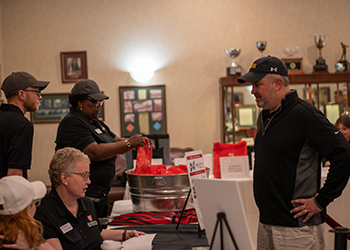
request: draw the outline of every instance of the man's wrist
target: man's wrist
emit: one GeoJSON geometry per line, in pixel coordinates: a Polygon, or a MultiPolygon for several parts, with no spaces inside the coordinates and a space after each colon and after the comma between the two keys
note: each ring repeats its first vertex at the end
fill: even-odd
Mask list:
{"type": "Polygon", "coordinates": [[[317,197],[318,196],[314,197],[314,201],[316,205],[319,209],[323,210],[326,208],[324,208],[318,203],[316,199],[317,197]]]}

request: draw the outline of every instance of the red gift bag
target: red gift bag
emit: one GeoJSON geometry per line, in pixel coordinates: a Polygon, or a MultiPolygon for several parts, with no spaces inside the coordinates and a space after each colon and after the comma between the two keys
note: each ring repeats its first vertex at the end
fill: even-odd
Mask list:
{"type": "Polygon", "coordinates": [[[152,158],[152,147],[146,143],[145,137],[144,139],[145,145],[137,148],[137,152],[136,167],[134,173],[137,174],[150,174],[150,169],[152,158]]]}
{"type": "Polygon", "coordinates": [[[235,156],[241,156],[248,155],[247,150],[247,145],[246,141],[241,140],[240,142],[236,143],[225,143],[215,142],[213,148],[214,165],[213,169],[213,173],[215,178],[221,178],[220,167],[220,157],[235,156]]]}

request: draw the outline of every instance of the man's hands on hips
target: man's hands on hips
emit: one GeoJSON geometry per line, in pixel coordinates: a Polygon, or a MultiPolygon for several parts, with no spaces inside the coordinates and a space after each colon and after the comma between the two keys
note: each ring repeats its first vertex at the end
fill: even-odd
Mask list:
{"type": "Polygon", "coordinates": [[[295,218],[306,215],[305,220],[304,218],[303,222],[306,222],[314,215],[321,212],[322,211],[316,204],[314,200],[316,196],[308,199],[298,199],[292,200],[292,203],[295,204],[301,204],[297,207],[296,207],[290,211],[291,213],[295,214],[294,217],[295,218]]]}

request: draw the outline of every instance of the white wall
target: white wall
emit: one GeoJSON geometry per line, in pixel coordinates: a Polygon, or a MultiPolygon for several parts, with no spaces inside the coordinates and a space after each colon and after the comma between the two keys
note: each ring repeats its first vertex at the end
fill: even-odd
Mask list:
{"type": "MultiPolygon", "coordinates": [[[[346,0],[296,0],[292,1],[278,0],[107,0],[14,0],[1,0],[2,44],[4,50],[3,75],[7,75],[13,71],[24,70],[30,72],[39,79],[52,81],[44,93],[70,92],[73,84],[62,84],[59,52],[86,50],[88,59],[88,77],[97,81],[101,88],[110,98],[105,104],[106,122],[115,133],[120,134],[118,86],[135,85],[129,74],[130,64],[140,55],[150,55],[159,67],[149,84],[166,84],[168,134],[170,135],[170,147],[192,147],[196,149],[203,149],[203,153],[211,153],[213,142],[220,141],[219,78],[224,76],[231,60],[224,52],[225,48],[235,47],[243,49],[236,61],[246,72],[252,62],[260,55],[255,44],[257,40],[267,40],[267,50],[263,53],[284,57],[282,50],[284,46],[298,45],[301,49],[297,56],[304,57],[304,72],[310,73],[318,55],[318,51],[312,41],[312,34],[330,34],[322,53],[329,66],[331,72],[334,72],[334,63],[341,57],[340,41],[350,45],[350,2],[346,0]]],[[[32,179],[40,179],[48,183],[47,167],[54,151],[57,124],[35,124],[35,131],[32,169],[29,173],[32,179]]]]}

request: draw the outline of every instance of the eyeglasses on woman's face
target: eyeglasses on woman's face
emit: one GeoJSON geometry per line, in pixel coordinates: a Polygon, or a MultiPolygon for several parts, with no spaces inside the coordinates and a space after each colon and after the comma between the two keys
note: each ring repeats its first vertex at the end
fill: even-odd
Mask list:
{"type": "Polygon", "coordinates": [[[87,98],[87,100],[94,104],[95,107],[98,108],[102,106],[104,102],[105,101],[98,101],[91,98],[87,98]]]}
{"type": "Polygon", "coordinates": [[[82,173],[72,172],[74,173],[70,173],[70,175],[74,174],[79,175],[83,178],[84,181],[87,181],[88,180],[90,176],[90,172],[86,172],[82,173]]]}

